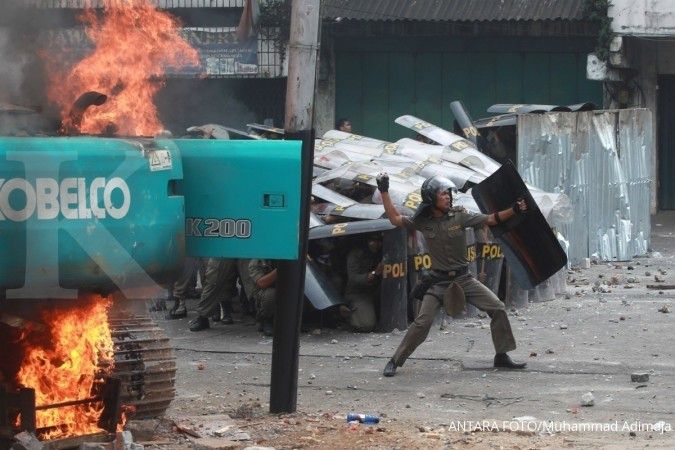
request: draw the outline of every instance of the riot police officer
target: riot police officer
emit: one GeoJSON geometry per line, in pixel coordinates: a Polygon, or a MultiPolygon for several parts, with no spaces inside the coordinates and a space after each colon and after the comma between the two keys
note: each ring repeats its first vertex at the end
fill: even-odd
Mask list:
{"type": "Polygon", "coordinates": [[[418,315],[407,331],[401,343],[383,371],[383,375],[389,377],[395,374],[397,367],[401,367],[411,353],[426,339],[436,313],[444,301],[470,303],[487,313],[491,318],[491,334],[496,353],[493,366],[515,369],[525,368],[525,364],[512,361],[507,352],[514,350],[516,346],[504,305],[493,292],[474,278],[468,271],[466,248],[465,228],[486,224],[492,226],[506,221],[528,209],[524,200],[517,201],[511,208],[488,215],[470,213],[460,207],[452,207],[452,182],[444,177],[434,176],[424,182],[421,189],[422,202],[412,217],[401,215],[394,205],[388,193],[389,179],[387,173],[377,176],[377,183],[387,217],[394,226],[421,231],[425,239],[431,259],[431,281],[424,295],[418,315]]]}

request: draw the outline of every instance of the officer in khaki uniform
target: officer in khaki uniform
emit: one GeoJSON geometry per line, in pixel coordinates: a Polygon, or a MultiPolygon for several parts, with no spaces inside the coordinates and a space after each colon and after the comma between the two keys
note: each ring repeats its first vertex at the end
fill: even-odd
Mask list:
{"type": "Polygon", "coordinates": [[[273,336],[273,323],[276,306],[276,289],[277,269],[276,264],[273,260],[259,259],[252,259],[249,263],[249,274],[254,283],[253,288],[252,295],[256,305],[256,318],[260,325],[258,329],[268,336],[273,336]]]}
{"type": "Polygon", "coordinates": [[[215,258],[208,258],[206,265],[205,278],[202,293],[197,308],[198,317],[193,320],[189,323],[189,329],[196,332],[209,328],[209,318],[216,310],[221,308],[220,302],[226,303],[224,307],[229,308],[232,300],[237,294],[236,286],[237,274],[237,259],[215,258]]]}
{"type": "Polygon", "coordinates": [[[516,346],[504,305],[492,291],[475,279],[468,271],[466,248],[465,228],[486,224],[493,225],[506,221],[528,209],[524,200],[520,200],[511,208],[488,215],[467,213],[463,208],[453,208],[451,188],[455,186],[448,179],[438,176],[430,177],[421,185],[422,202],[413,217],[402,216],[394,206],[388,193],[389,178],[387,174],[381,174],[377,179],[378,188],[382,194],[382,199],[386,214],[393,225],[419,231],[424,235],[432,263],[430,277],[418,316],[410,326],[404,338],[383,372],[383,376],[392,376],[418,346],[426,339],[438,309],[442,305],[456,313],[462,310],[465,301],[486,312],[491,318],[491,334],[496,353],[493,366],[517,369],[525,367],[525,363],[514,363],[506,353],[513,350],[516,346]]]}
{"type": "Polygon", "coordinates": [[[349,251],[347,258],[347,280],[344,296],[349,305],[350,311],[350,324],[356,332],[370,332],[374,330],[377,322],[375,308],[380,291],[380,279],[382,272],[382,236],[375,234],[367,237],[367,247],[362,244],[349,251]]]}

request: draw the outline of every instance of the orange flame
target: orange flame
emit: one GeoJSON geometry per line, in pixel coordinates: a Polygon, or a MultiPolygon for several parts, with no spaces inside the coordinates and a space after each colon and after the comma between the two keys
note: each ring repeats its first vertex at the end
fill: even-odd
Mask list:
{"type": "Polygon", "coordinates": [[[133,136],[154,136],[163,128],[153,101],[155,95],[163,84],[161,80],[167,67],[195,66],[199,64],[198,52],[181,37],[179,22],[167,13],[160,11],[148,0],[104,0],[104,15],[99,18],[94,10],[88,8],[81,18],[86,27],[86,32],[95,47],[93,53],[75,65],[68,73],[57,75],[52,79],[49,91],[50,99],[60,106],[64,129],[72,129],[72,121],[69,115],[72,105],[79,96],[88,91],[96,91],[108,96],[107,102],[101,106],[89,108],[84,115],[79,127],[75,126],[81,133],[100,134],[114,127],[115,134],[133,136]]]}
{"type": "MultiPolygon", "coordinates": [[[[50,405],[75,400],[82,400],[92,397],[94,388],[101,380],[99,364],[103,363],[110,368],[114,360],[113,351],[113,344],[107,318],[107,313],[110,303],[96,296],[95,301],[65,309],[52,309],[44,313],[43,319],[49,331],[51,339],[49,347],[38,345],[25,339],[20,342],[24,349],[24,358],[16,378],[20,384],[35,390],[36,405],[50,405]]],[[[37,428],[51,428],[39,436],[42,439],[50,439],[101,432],[97,424],[103,409],[102,401],[89,404],[56,408],[37,411],[36,424],[37,428]]]]}

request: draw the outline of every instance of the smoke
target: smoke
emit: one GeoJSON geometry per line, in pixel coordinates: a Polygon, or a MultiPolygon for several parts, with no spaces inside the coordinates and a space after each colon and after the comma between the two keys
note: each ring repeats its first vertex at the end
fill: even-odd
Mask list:
{"type": "Polygon", "coordinates": [[[246,124],[258,121],[255,112],[245,105],[244,99],[238,98],[241,90],[241,80],[214,79],[210,80],[200,79],[167,79],[165,88],[158,93],[156,101],[160,114],[160,118],[165,127],[176,136],[182,135],[188,127],[209,124],[218,124],[246,131],[246,124]]]}
{"type": "Polygon", "coordinates": [[[0,63],[0,102],[8,103],[12,103],[16,102],[23,80],[23,70],[29,58],[27,54],[16,51],[12,44],[12,40],[11,31],[6,28],[0,28],[0,63]]]}
{"type": "MultiPolygon", "coordinates": [[[[87,53],[86,42],[78,16],[83,11],[60,8],[41,8],[30,6],[41,2],[24,0],[0,0],[0,90],[0,135],[15,134],[34,134],[38,133],[55,134],[60,125],[60,111],[56,105],[50,103],[47,96],[48,82],[48,72],[69,67],[87,53]],[[35,110],[36,114],[20,114],[3,112],[2,103],[22,106],[35,110]]],[[[285,83],[284,79],[239,79],[168,78],[157,95],[156,102],[162,124],[176,136],[181,136],[189,126],[213,123],[246,130],[246,123],[259,122],[271,117],[277,127],[283,125],[285,83]]]]}
{"type": "Polygon", "coordinates": [[[42,55],[44,36],[43,31],[61,24],[62,15],[43,9],[28,9],[24,0],[9,0],[7,4],[3,4],[0,16],[0,105],[0,133],[13,134],[26,132],[32,134],[39,131],[49,131],[50,124],[54,119],[54,112],[50,109],[46,96],[46,68],[42,55]],[[22,110],[11,105],[24,107],[34,111],[34,114],[29,114],[30,110],[22,110]]]}

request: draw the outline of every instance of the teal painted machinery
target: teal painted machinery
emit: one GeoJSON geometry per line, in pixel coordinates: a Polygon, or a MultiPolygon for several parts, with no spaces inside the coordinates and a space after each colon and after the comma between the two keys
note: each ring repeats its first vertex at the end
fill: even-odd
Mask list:
{"type": "Polygon", "coordinates": [[[69,298],[75,289],[104,294],[150,283],[167,283],[180,270],[183,258],[189,256],[295,259],[298,255],[300,191],[300,142],[288,141],[162,140],[76,137],[72,138],[0,138],[0,271],[0,290],[6,290],[6,301],[16,298],[69,298]]]}

